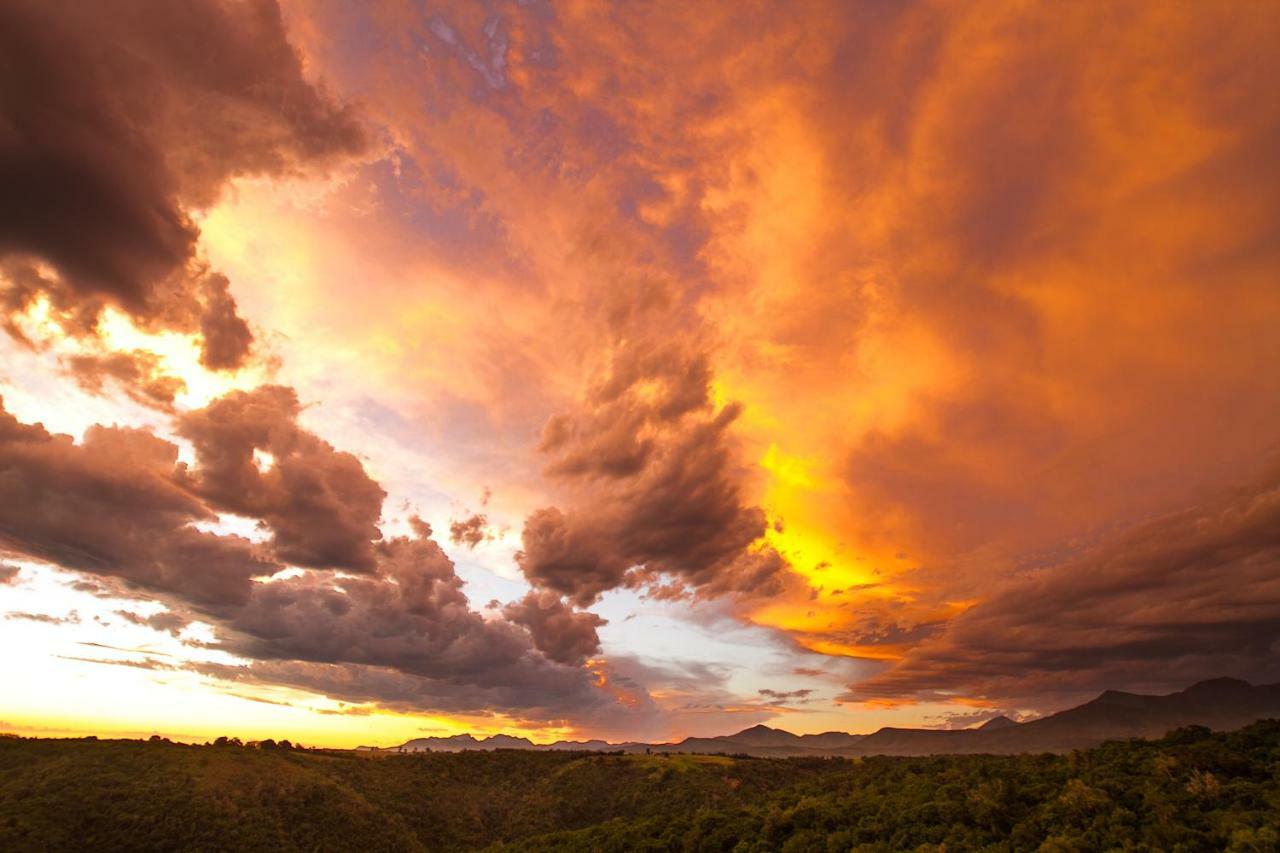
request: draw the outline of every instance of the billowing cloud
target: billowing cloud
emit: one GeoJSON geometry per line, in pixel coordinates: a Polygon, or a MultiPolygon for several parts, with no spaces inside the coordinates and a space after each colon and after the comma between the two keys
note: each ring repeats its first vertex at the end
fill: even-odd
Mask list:
{"type": "Polygon", "coordinates": [[[479,367],[430,377],[499,422],[515,400],[553,414],[541,434],[547,493],[524,518],[520,566],[530,583],[584,605],[617,586],[640,585],[668,598],[723,588],[769,590],[742,612],[817,652],[892,661],[940,638],[948,623],[1018,575],[1243,478],[1273,442],[1279,391],[1268,341],[1280,315],[1274,280],[1280,201],[1272,175],[1280,114],[1268,92],[1277,23],[1264,13],[1201,7],[1117,10],[1089,4],[1051,12],[1001,0],[945,9],[924,2],[860,8],[818,0],[774,8],[716,4],[648,10],[643,19],[576,6],[475,9],[444,2],[427,19],[407,8],[375,18],[332,3],[298,14],[318,63],[361,98],[400,143],[398,193],[429,200],[431,227],[404,234],[404,259],[469,283],[448,293],[449,313],[422,299],[424,353],[479,367]],[[358,65],[321,34],[358,25],[411,34],[358,65]],[[422,175],[447,175],[436,189],[422,175]]]}
{"type": "Polygon", "coordinates": [[[548,590],[528,592],[522,599],[503,608],[502,613],[507,620],[528,629],[536,647],[550,658],[565,664],[576,665],[600,651],[600,641],[596,630],[607,622],[597,615],[583,611],[576,611],[565,603],[557,594],[548,590]]]}
{"type": "Polygon", "coordinates": [[[493,534],[489,529],[488,517],[482,513],[474,513],[464,519],[451,521],[449,527],[449,535],[450,541],[457,545],[463,545],[472,549],[484,542],[493,538],[493,534]]]}
{"type": "MultiPolygon", "coordinates": [[[[848,700],[970,702],[1036,709],[1099,687],[1172,687],[1218,671],[1266,679],[1274,639],[1266,484],[1210,500],[1267,469],[1280,410],[1275,329],[1280,327],[1280,104],[1273,94],[1280,20],[1263,7],[1078,4],[1052,10],[1019,2],[852,4],[830,1],[627,5],[439,2],[375,7],[341,2],[122,4],[111,13],[64,2],[11,2],[0,15],[2,55],[17,57],[16,87],[0,90],[0,239],[6,328],[19,337],[48,324],[88,338],[118,309],[142,330],[177,329],[197,339],[206,369],[236,368],[260,328],[280,347],[278,387],[212,400],[134,341],[59,357],[72,379],[104,398],[122,389],[197,446],[186,469],[165,440],[98,426],[78,442],[39,432],[0,444],[27,502],[0,506],[5,549],[103,576],[211,618],[219,641],[255,659],[228,677],[313,683],[418,708],[528,708],[543,721],[578,708],[630,707],[651,725],[681,703],[710,723],[765,719],[796,676],[851,683],[848,700]],[[691,645],[680,653],[735,661],[745,702],[717,667],[657,666],[622,618],[602,629],[584,608],[635,600],[674,619],[715,609],[779,633],[801,650],[775,673],[747,673],[736,649],[691,645]],[[475,614],[425,531],[392,537],[406,503],[441,521],[484,482],[503,500],[449,523],[449,540],[470,550],[461,572],[504,602],[475,614]],[[347,99],[384,148],[323,187],[287,180],[351,157],[363,143],[347,99]],[[265,543],[203,533],[230,513],[261,525],[265,543]],[[486,530],[520,529],[519,580],[486,530]],[[96,487],[123,508],[92,515],[96,487]],[[326,404],[298,427],[298,398],[326,404]]],[[[5,382],[12,411],[41,412],[43,388],[16,374],[5,382]]]]}
{"type": "Polygon", "coordinates": [[[707,364],[703,353],[635,334],[658,320],[639,306],[639,321],[630,317],[618,323],[619,342],[601,379],[593,386],[582,410],[554,417],[544,427],[540,449],[550,456],[547,476],[565,484],[570,501],[568,510],[553,506],[537,510],[525,520],[518,563],[532,584],[564,595],[580,605],[590,604],[607,590],[626,585],[660,585],[664,578],[703,594],[741,593],[764,596],[779,588],[785,565],[777,553],[760,543],[766,529],[765,513],[748,502],[744,489],[746,474],[735,459],[729,428],[741,411],[735,403],[716,408],[709,397],[707,364]]]}
{"type": "Polygon", "coordinates": [[[375,523],[383,494],[354,457],[341,453],[296,425],[298,403],[291,389],[268,386],[251,393],[235,393],[180,418],[180,427],[195,443],[199,463],[192,472],[177,460],[178,448],[148,431],[93,426],[79,443],[0,413],[0,543],[6,551],[110,580],[122,580],[137,594],[150,594],[176,608],[147,617],[128,610],[115,611],[128,622],[176,635],[197,615],[215,627],[217,647],[253,661],[246,671],[227,669],[223,676],[264,681],[278,670],[282,683],[319,689],[337,678],[336,694],[417,710],[499,710],[535,719],[576,720],[631,713],[594,688],[591,673],[578,664],[599,646],[594,630],[604,620],[548,602],[539,610],[536,596],[517,605],[503,618],[490,619],[471,609],[452,561],[430,537],[430,526],[414,518],[414,536],[382,540],[375,523]],[[277,531],[272,543],[255,544],[239,536],[207,532],[192,525],[217,519],[212,506],[227,509],[227,504],[277,531]],[[363,572],[357,575],[312,570],[264,580],[300,555],[359,553],[365,560],[315,558],[315,563],[363,572]],[[258,447],[273,455],[273,466],[263,473],[253,462],[258,447]],[[341,525],[344,517],[365,518],[363,525],[341,525]],[[339,548],[331,534],[336,528],[346,537],[339,548]]]}
{"type": "Polygon", "coordinates": [[[0,407],[0,547],[14,553],[93,574],[122,579],[137,589],[173,594],[203,605],[235,604],[247,600],[253,576],[273,573],[278,565],[246,539],[232,535],[219,536],[191,527],[193,522],[215,520],[214,512],[178,483],[178,447],[145,430],[96,426],[89,429],[81,442],[49,433],[42,426],[23,424],[0,407]]]}
{"type": "Polygon", "coordinates": [[[343,452],[298,426],[297,418],[301,408],[293,389],[281,386],[263,386],[249,392],[233,392],[202,409],[184,413],[178,420],[178,433],[194,443],[198,462],[189,479],[192,490],[219,510],[261,519],[274,532],[273,551],[281,561],[301,566],[367,571],[374,567],[373,541],[382,536],[377,526],[386,492],[368,475],[355,455],[343,452]]]}
{"type": "Polygon", "coordinates": [[[336,577],[320,571],[259,584],[249,602],[228,621],[231,628],[247,637],[230,645],[250,657],[287,659],[382,666],[434,678],[449,678],[468,673],[478,674],[518,660],[528,649],[528,640],[521,631],[501,621],[488,621],[470,608],[452,562],[432,539],[393,538],[377,546],[377,577],[336,577]]]}

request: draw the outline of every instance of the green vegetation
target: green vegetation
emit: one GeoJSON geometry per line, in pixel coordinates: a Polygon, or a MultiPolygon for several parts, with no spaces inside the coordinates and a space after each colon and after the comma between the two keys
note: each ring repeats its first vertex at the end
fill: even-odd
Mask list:
{"type": "Polygon", "coordinates": [[[512,751],[380,756],[289,748],[287,744],[188,746],[162,742],[0,739],[0,850],[452,850],[491,847],[503,850],[875,851],[880,850],[1187,850],[1275,851],[1280,848],[1280,722],[1267,721],[1230,734],[1185,728],[1159,741],[1118,742],[1067,755],[838,759],[766,759],[679,755],[630,755],[512,751]]]}

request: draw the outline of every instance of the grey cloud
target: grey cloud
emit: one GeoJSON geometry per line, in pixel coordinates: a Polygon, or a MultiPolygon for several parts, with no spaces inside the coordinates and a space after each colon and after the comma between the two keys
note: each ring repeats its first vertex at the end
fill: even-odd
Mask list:
{"type": "Polygon", "coordinates": [[[1074,559],[1033,571],[999,588],[886,671],[853,685],[845,699],[914,697],[937,698],[953,694],[1038,701],[1053,694],[1084,695],[1105,687],[1172,688],[1209,677],[1231,675],[1258,683],[1280,680],[1280,483],[1280,468],[1273,468],[1251,484],[1201,504],[1139,524],[1074,559]]]}
{"type": "Polygon", "coordinates": [[[185,413],[178,420],[178,432],[195,444],[198,464],[188,480],[193,490],[217,509],[262,519],[274,531],[273,550],[280,560],[302,566],[371,571],[375,561],[372,542],[382,536],[377,526],[386,492],[368,476],[357,457],[339,450],[296,424],[301,407],[292,388],[270,385],[249,391],[229,393],[203,409],[185,413]],[[268,470],[260,470],[254,451],[268,452],[274,461],[268,470]]]}
{"type": "Polygon", "coordinates": [[[578,665],[586,658],[597,653],[601,647],[597,629],[608,622],[593,613],[574,610],[552,591],[530,591],[520,600],[506,606],[502,611],[507,620],[528,629],[536,647],[551,659],[570,665],[578,665]]]}

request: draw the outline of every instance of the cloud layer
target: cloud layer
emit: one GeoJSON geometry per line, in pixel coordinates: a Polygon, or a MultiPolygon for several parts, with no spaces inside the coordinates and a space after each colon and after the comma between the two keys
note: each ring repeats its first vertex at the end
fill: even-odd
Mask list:
{"type": "Polygon", "coordinates": [[[651,6],[449,2],[366,6],[336,0],[85,4],[15,0],[0,10],[0,53],[13,68],[0,88],[0,299],[11,340],[52,352],[65,376],[96,397],[92,419],[36,379],[0,375],[10,407],[0,411],[0,541],[8,553],[87,573],[172,606],[172,620],[209,620],[222,647],[250,661],[218,677],[297,686],[395,706],[651,725],[676,704],[722,721],[821,706],[838,670],[848,704],[978,702],[1027,711],[1106,687],[1169,687],[1219,673],[1275,680],[1276,446],[1280,348],[1280,102],[1274,95],[1280,20],[1263,7],[975,4],[715,3],[651,6]],[[672,614],[674,630],[727,614],[788,646],[784,677],[751,671],[736,648],[664,668],[614,609],[639,603],[672,614]],[[146,333],[175,332],[197,350],[185,372],[146,333]],[[412,515],[430,502],[458,564],[412,515]],[[468,603],[462,576],[480,585],[503,600],[481,611],[468,603]],[[483,483],[495,487],[482,512],[458,511],[483,483]],[[134,408],[107,408],[118,390],[147,410],[142,429],[134,408]],[[242,378],[257,356],[270,380],[242,378]],[[134,334],[107,334],[118,313],[134,334]]]}

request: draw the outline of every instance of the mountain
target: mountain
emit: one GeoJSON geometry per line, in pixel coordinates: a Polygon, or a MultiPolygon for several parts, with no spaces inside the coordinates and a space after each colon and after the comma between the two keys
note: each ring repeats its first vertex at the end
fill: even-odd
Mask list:
{"type": "Polygon", "coordinates": [[[849,748],[865,739],[868,735],[839,732],[834,731],[817,734],[809,734],[800,736],[801,745],[809,749],[826,750],[849,748]]]}
{"type": "Polygon", "coordinates": [[[1214,730],[1233,730],[1267,717],[1280,717],[1280,685],[1255,686],[1235,679],[1221,678],[1199,683],[1183,691],[1166,695],[1147,695],[1108,690],[1086,704],[1026,723],[959,731],[937,731],[906,729],[882,729],[864,739],[852,751],[842,750],[840,754],[885,754],[912,755],[954,753],[983,753],[1058,752],[1093,746],[1105,741],[1132,738],[1157,738],[1174,729],[1198,724],[1214,730]]]}
{"type": "Polygon", "coordinates": [[[1180,692],[1164,695],[1148,695],[1109,690],[1082,705],[1025,723],[1017,723],[1002,715],[972,729],[946,730],[887,727],[866,735],[831,732],[800,736],[760,724],[728,736],[692,737],[673,743],[609,743],[599,740],[536,745],[524,738],[499,735],[477,739],[468,734],[442,738],[418,738],[382,751],[397,752],[515,749],[547,751],[603,751],[745,755],[764,757],[965,754],[997,754],[1061,752],[1094,746],[1105,741],[1132,738],[1157,738],[1174,729],[1195,725],[1221,731],[1237,729],[1262,718],[1280,717],[1280,684],[1257,686],[1236,679],[1218,678],[1196,684],[1180,692]]]}
{"type": "Polygon", "coordinates": [[[1017,723],[1006,716],[1000,715],[981,724],[977,729],[987,731],[1005,728],[1018,725],[1017,723]]]}
{"type": "Polygon", "coordinates": [[[447,737],[433,737],[413,739],[400,746],[383,751],[408,752],[431,751],[450,752],[503,749],[538,749],[539,747],[525,738],[500,734],[485,738],[477,739],[468,733],[447,737]]]}
{"type": "Polygon", "coordinates": [[[758,725],[724,738],[726,740],[749,747],[790,747],[799,745],[800,741],[799,736],[783,730],[774,729],[764,725],[758,725]]]}

